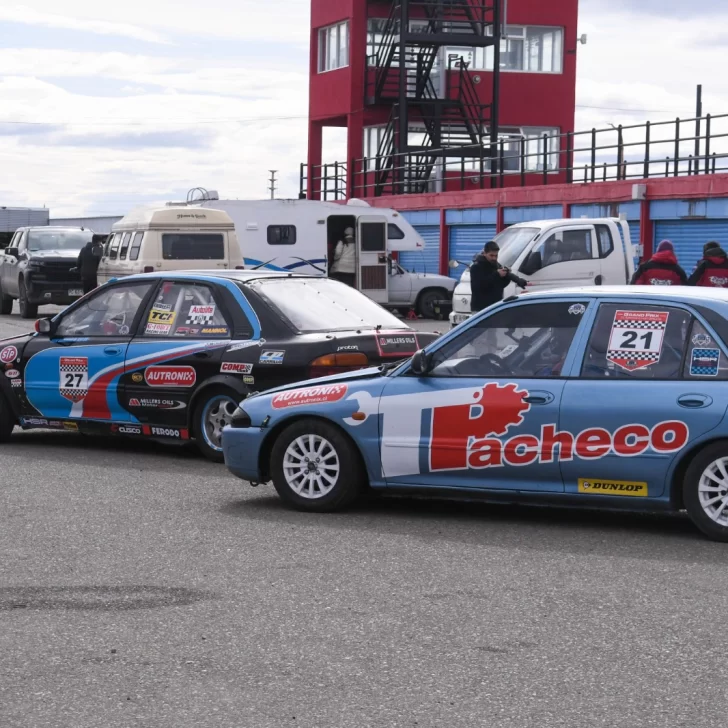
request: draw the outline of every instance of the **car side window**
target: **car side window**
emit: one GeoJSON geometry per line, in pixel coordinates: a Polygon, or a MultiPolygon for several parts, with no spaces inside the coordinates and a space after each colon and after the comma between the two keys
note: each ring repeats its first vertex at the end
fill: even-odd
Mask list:
{"type": "Polygon", "coordinates": [[[119,256],[119,260],[125,260],[127,256],[131,235],[130,231],[123,234],[119,256]]]}
{"type": "Polygon", "coordinates": [[[113,260],[117,259],[118,251],[122,236],[121,234],[117,234],[114,238],[111,244],[109,252],[109,259],[113,260]]]}
{"type": "Polygon", "coordinates": [[[103,257],[108,258],[110,255],[110,250],[117,236],[116,234],[112,234],[107,240],[104,248],[104,252],[103,257]]]}
{"type": "Polygon", "coordinates": [[[522,270],[524,273],[531,274],[555,264],[574,261],[589,260],[593,259],[592,238],[592,229],[578,229],[576,230],[559,230],[547,237],[532,250],[528,257],[522,270]]]}
{"type": "Polygon", "coordinates": [[[609,227],[603,224],[597,224],[595,227],[598,241],[599,255],[600,258],[606,258],[614,251],[614,242],[609,227]]]}
{"type": "Polygon", "coordinates": [[[62,318],[55,335],[59,337],[121,336],[130,335],[134,321],[141,305],[152,286],[151,282],[110,287],[103,290],[75,308],[62,318]]]}
{"type": "Polygon", "coordinates": [[[136,261],[138,260],[142,244],[142,241],[144,234],[143,232],[138,232],[134,234],[134,235],[129,256],[129,261],[136,261]]]}
{"type": "Polygon", "coordinates": [[[728,378],[728,359],[724,354],[721,346],[716,340],[699,321],[694,320],[688,340],[688,355],[685,360],[683,375],[686,379],[724,380],[728,378]]]}
{"type": "Polygon", "coordinates": [[[203,284],[189,283],[177,283],[169,281],[163,283],[148,313],[142,334],[146,337],[182,337],[219,339],[231,337],[231,329],[215,297],[211,287],[203,284]]]}
{"type": "Polygon", "coordinates": [[[17,243],[18,252],[21,253],[25,251],[27,247],[28,234],[25,230],[21,235],[17,243]]]}
{"type": "Polygon", "coordinates": [[[564,363],[589,302],[570,301],[543,304],[517,305],[495,313],[464,332],[435,353],[430,377],[496,377],[545,378],[561,376],[564,363]]]}
{"type": "Polygon", "coordinates": [[[691,317],[686,311],[668,306],[602,303],[599,308],[586,351],[581,374],[583,378],[608,378],[649,380],[679,379],[681,375],[691,317]]]}

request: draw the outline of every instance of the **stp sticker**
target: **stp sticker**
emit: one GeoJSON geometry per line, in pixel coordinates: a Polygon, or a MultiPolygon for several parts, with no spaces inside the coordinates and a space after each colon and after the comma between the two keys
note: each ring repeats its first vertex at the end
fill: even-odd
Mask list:
{"type": "Polygon", "coordinates": [[[186,388],[193,387],[196,382],[196,372],[194,368],[189,366],[153,366],[146,369],[144,377],[147,385],[151,387],[171,387],[186,388]]]}
{"type": "Polygon", "coordinates": [[[348,385],[344,384],[334,384],[295,390],[286,391],[275,395],[272,400],[272,407],[275,409],[284,409],[299,406],[319,404],[327,404],[340,401],[344,398],[348,390],[348,385]]]}
{"type": "Polygon", "coordinates": [[[216,310],[216,305],[191,305],[185,322],[187,326],[191,325],[204,326],[213,322],[216,310]]]}
{"type": "Polygon", "coordinates": [[[18,355],[18,349],[14,346],[8,346],[0,350],[0,363],[9,364],[13,362],[17,359],[18,355]]]}
{"type": "Polygon", "coordinates": [[[14,369],[8,369],[10,370],[6,370],[5,375],[8,379],[16,379],[20,376],[20,372],[18,370],[14,369]]]}
{"type": "Polygon", "coordinates": [[[717,377],[719,373],[721,353],[719,349],[694,348],[691,353],[690,376],[702,376],[717,377]]]}
{"type": "Polygon", "coordinates": [[[621,481],[592,479],[579,478],[578,483],[578,492],[581,493],[595,495],[609,495],[639,497],[647,497],[648,493],[648,484],[645,482],[621,481]]]}
{"type": "Polygon", "coordinates": [[[60,357],[60,374],[59,391],[62,397],[76,403],[81,402],[88,395],[88,358],[84,357],[60,357]]]}
{"type": "Polygon", "coordinates": [[[221,365],[220,373],[247,374],[251,374],[253,370],[253,363],[244,363],[226,362],[221,365]]]}
{"type": "Polygon", "coordinates": [[[651,366],[660,360],[664,335],[669,316],[669,312],[639,311],[617,311],[613,322],[607,354],[607,360],[628,371],[633,371],[651,366]]]}

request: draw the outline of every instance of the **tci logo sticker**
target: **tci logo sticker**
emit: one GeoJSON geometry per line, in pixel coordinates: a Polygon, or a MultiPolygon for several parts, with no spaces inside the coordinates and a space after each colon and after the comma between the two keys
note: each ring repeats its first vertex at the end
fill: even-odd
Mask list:
{"type": "Polygon", "coordinates": [[[193,367],[185,366],[154,366],[146,369],[145,374],[145,380],[148,386],[153,387],[178,387],[185,388],[194,386],[196,382],[196,372],[193,367]]]}
{"type": "Polygon", "coordinates": [[[7,364],[14,362],[18,356],[18,349],[14,346],[9,346],[0,350],[0,363],[7,364]]]}
{"type": "Polygon", "coordinates": [[[348,388],[346,384],[337,384],[283,392],[274,396],[272,400],[272,405],[274,409],[283,409],[298,406],[331,403],[339,401],[343,399],[347,392],[348,388]]]}

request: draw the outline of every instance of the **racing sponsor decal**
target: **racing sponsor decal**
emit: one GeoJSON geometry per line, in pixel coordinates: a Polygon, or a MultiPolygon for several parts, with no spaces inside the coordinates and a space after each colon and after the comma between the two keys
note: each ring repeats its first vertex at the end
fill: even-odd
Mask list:
{"type": "Polygon", "coordinates": [[[628,371],[633,371],[651,366],[660,360],[664,336],[669,316],[669,312],[639,311],[621,311],[617,310],[614,317],[607,354],[607,360],[628,371]]]}
{"type": "Polygon", "coordinates": [[[388,333],[378,333],[376,337],[380,357],[399,357],[403,358],[415,354],[418,348],[417,338],[415,333],[388,333]]]}
{"type": "Polygon", "coordinates": [[[247,374],[251,374],[253,370],[253,363],[224,362],[221,366],[220,373],[247,374]]]}
{"type": "Polygon", "coordinates": [[[193,387],[196,383],[196,372],[194,368],[189,366],[153,366],[146,369],[144,376],[147,385],[151,387],[175,387],[186,388],[193,387]]]}
{"type": "Polygon", "coordinates": [[[46,427],[50,424],[47,419],[37,418],[21,418],[19,423],[23,426],[36,427],[46,427]]]}
{"type": "Polygon", "coordinates": [[[156,305],[151,311],[148,320],[149,324],[173,324],[176,317],[175,313],[170,310],[159,310],[158,305],[156,305]]]}
{"type": "Polygon", "coordinates": [[[537,433],[512,434],[512,429],[526,423],[531,407],[527,400],[530,394],[513,383],[503,385],[492,382],[481,386],[374,398],[367,392],[354,392],[349,399],[358,403],[359,412],[343,421],[351,426],[359,426],[371,417],[381,416],[381,458],[384,477],[397,477],[460,470],[526,466],[575,460],[598,460],[607,456],[636,457],[648,452],[667,454],[680,451],[689,442],[689,428],[684,422],[676,420],[662,421],[651,427],[638,423],[628,423],[612,432],[600,427],[587,428],[579,432],[558,429],[556,424],[542,424],[537,433]]]}
{"type": "Polygon", "coordinates": [[[67,422],[63,422],[63,428],[68,431],[75,431],[75,432],[79,431],[79,427],[77,423],[76,422],[72,422],[66,421],[67,422]]]}
{"type": "Polygon", "coordinates": [[[284,351],[265,351],[261,353],[259,361],[260,364],[264,364],[279,365],[283,364],[285,353],[284,351]]]}
{"type": "Polygon", "coordinates": [[[247,375],[243,377],[243,381],[245,384],[252,385],[255,383],[255,378],[252,376],[247,376],[247,375]]]}
{"type": "Polygon", "coordinates": [[[22,380],[20,379],[15,379],[11,380],[11,387],[15,388],[19,388],[22,387],[22,380]]]}
{"type": "Polygon", "coordinates": [[[175,439],[188,440],[189,438],[189,431],[185,429],[143,425],[142,428],[143,434],[152,437],[162,437],[175,439]]]}
{"type": "Polygon", "coordinates": [[[60,357],[60,374],[59,391],[62,397],[69,400],[74,403],[78,403],[85,399],[88,393],[88,357],[60,357]]]}
{"type": "Polygon", "coordinates": [[[130,330],[129,326],[125,325],[122,325],[119,329],[119,334],[123,336],[129,335],[130,331],[130,330]]]}
{"type": "Polygon", "coordinates": [[[272,407],[275,409],[284,409],[297,406],[327,404],[340,401],[344,398],[348,390],[348,385],[344,384],[332,384],[282,392],[275,395],[272,400],[272,407]]]}
{"type": "Polygon", "coordinates": [[[648,493],[648,484],[645,482],[621,481],[592,479],[579,478],[578,483],[578,492],[581,493],[595,495],[609,495],[639,497],[647,497],[648,493]]]}
{"type": "Polygon", "coordinates": [[[111,426],[111,432],[116,434],[133,435],[142,435],[142,429],[140,426],[124,425],[117,425],[115,424],[111,426]]]}
{"type": "Polygon", "coordinates": [[[232,345],[227,349],[228,352],[232,352],[240,350],[257,346],[261,347],[265,345],[266,341],[265,339],[260,339],[258,340],[254,340],[239,342],[232,345]]]}
{"type": "Polygon", "coordinates": [[[690,368],[690,376],[700,376],[717,377],[719,373],[721,353],[719,349],[694,348],[691,353],[690,368]]]}
{"type": "Polygon", "coordinates": [[[135,383],[140,383],[144,381],[144,378],[142,374],[138,372],[137,372],[133,374],[132,375],[132,381],[135,383]]]}
{"type": "Polygon", "coordinates": [[[187,404],[181,401],[177,400],[154,398],[131,398],[129,401],[128,406],[134,408],[170,410],[179,410],[187,408],[187,404]]]}
{"type": "Polygon", "coordinates": [[[692,338],[692,342],[696,347],[700,347],[704,348],[709,346],[712,342],[712,338],[706,334],[697,333],[692,338]]]}
{"type": "Polygon", "coordinates": [[[145,333],[147,334],[161,336],[166,336],[171,332],[172,326],[171,324],[151,323],[146,324],[145,333]]]}
{"type": "Polygon", "coordinates": [[[586,312],[586,307],[582,304],[574,304],[568,309],[568,313],[572,315],[582,315],[586,312]]]}
{"type": "Polygon", "coordinates": [[[200,333],[204,335],[225,335],[225,336],[229,334],[229,330],[227,327],[219,326],[221,327],[202,328],[200,333]]]}
{"type": "Polygon", "coordinates": [[[194,305],[190,306],[185,322],[187,326],[193,325],[202,326],[211,324],[214,318],[216,310],[216,306],[211,304],[212,305],[194,305]]]}
{"type": "Polygon", "coordinates": [[[16,379],[20,377],[20,373],[18,370],[14,369],[10,369],[5,371],[5,376],[9,379],[16,379]]]}
{"type": "Polygon", "coordinates": [[[8,346],[0,350],[0,363],[5,364],[10,364],[15,361],[18,357],[18,349],[14,346],[8,346]]]}
{"type": "Polygon", "coordinates": [[[153,305],[153,310],[163,312],[167,312],[172,311],[172,305],[159,302],[155,302],[154,307],[153,305]]]}
{"type": "Polygon", "coordinates": [[[337,348],[337,352],[348,351],[358,351],[360,346],[356,345],[347,345],[345,346],[340,346],[337,348]]]}

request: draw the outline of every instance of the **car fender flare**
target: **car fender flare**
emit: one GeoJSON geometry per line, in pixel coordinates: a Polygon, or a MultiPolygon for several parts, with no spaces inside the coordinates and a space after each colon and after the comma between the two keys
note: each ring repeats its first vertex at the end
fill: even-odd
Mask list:
{"type": "Polygon", "coordinates": [[[205,380],[193,395],[190,402],[188,410],[188,420],[190,427],[193,423],[195,409],[202,398],[205,392],[214,387],[224,387],[232,390],[240,396],[241,401],[247,397],[252,391],[249,386],[245,384],[236,376],[221,374],[205,380]]]}

